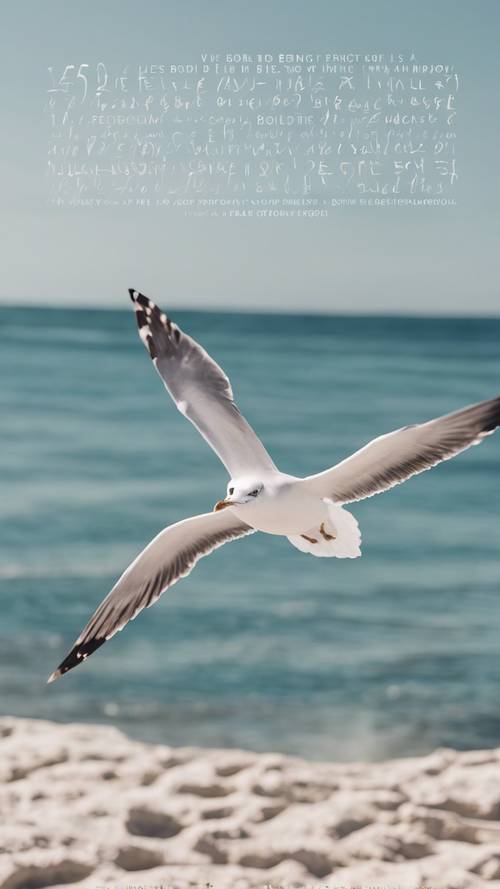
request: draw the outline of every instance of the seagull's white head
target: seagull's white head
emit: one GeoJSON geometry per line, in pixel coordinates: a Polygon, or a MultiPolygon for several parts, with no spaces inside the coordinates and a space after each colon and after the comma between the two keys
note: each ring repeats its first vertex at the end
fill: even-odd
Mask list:
{"type": "Polygon", "coordinates": [[[264,487],[263,483],[256,479],[244,479],[243,481],[237,482],[230,480],[227,487],[227,494],[225,499],[219,501],[215,504],[214,511],[218,511],[227,507],[239,505],[243,505],[250,502],[254,502],[256,498],[260,495],[264,487]]]}

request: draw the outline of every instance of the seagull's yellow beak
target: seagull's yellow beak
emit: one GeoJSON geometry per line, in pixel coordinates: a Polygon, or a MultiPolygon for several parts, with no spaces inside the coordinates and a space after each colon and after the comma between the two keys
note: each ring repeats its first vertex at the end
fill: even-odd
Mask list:
{"type": "Polygon", "coordinates": [[[214,511],[219,511],[223,509],[233,505],[233,501],[229,499],[225,499],[217,502],[214,507],[214,511]]]}

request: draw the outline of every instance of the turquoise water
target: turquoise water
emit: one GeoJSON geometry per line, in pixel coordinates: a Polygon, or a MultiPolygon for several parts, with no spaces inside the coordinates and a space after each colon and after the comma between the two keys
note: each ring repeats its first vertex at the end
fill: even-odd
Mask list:
{"type": "MultiPolygon", "coordinates": [[[[353,561],[315,559],[293,549],[287,541],[259,534],[219,549],[84,664],[50,687],[45,681],[121,571],[162,527],[187,515],[208,510],[225,491],[226,471],[189,423],[176,412],[139,341],[131,311],[0,309],[1,429],[0,687],[2,712],[62,720],[112,722],[136,737],[176,744],[235,746],[296,752],[315,758],[377,758],[423,752],[442,744],[462,748],[500,744],[500,435],[389,493],[351,507],[363,531],[363,558],[353,561]]],[[[238,403],[283,470],[304,475],[327,467],[379,433],[444,413],[500,392],[500,321],[231,315],[178,312],[173,316],[217,358],[231,376],[238,403]]]]}

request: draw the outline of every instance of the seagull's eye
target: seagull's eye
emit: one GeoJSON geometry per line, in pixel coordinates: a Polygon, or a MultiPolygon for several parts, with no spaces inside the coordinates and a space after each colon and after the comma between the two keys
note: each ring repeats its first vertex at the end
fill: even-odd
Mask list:
{"type": "Polygon", "coordinates": [[[229,495],[233,495],[234,493],[234,487],[230,487],[228,490],[229,495]]]}
{"type": "Polygon", "coordinates": [[[259,489],[255,489],[254,491],[250,492],[249,491],[249,496],[256,497],[258,495],[259,491],[259,489]]]}

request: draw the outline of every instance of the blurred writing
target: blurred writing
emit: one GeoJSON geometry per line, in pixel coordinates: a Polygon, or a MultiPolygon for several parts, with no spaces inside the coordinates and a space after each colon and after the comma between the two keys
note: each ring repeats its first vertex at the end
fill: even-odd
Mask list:
{"type": "Polygon", "coordinates": [[[61,68],[48,67],[45,108],[49,130],[47,169],[50,202],[56,206],[126,206],[178,208],[188,215],[327,215],[332,208],[353,206],[454,205],[457,179],[456,138],[457,96],[461,82],[452,64],[420,63],[413,55],[333,53],[204,54],[190,64],[140,63],[119,68],[100,62],[94,64],[76,61],[61,68]]]}

